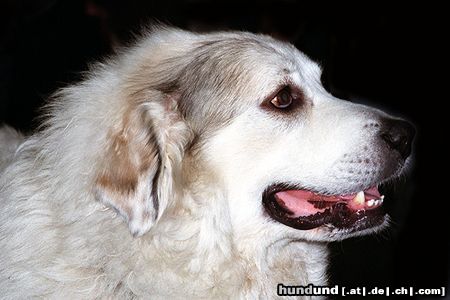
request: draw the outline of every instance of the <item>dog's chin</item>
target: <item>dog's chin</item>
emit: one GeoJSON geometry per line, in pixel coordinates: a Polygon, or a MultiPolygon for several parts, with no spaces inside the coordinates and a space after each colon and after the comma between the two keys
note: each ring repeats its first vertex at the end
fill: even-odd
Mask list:
{"type": "Polygon", "coordinates": [[[384,210],[383,205],[384,196],[379,193],[377,186],[369,188],[365,190],[343,195],[323,194],[309,190],[303,189],[287,184],[275,184],[268,187],[264,192],[262,198],[263,205],[268,216],[275,221],[298,230],[305,231],[313,231],[318,240],[338,240],[354,236],[367,234],[378,231],[387,226],[388,221],[388,217],[384,210]]]}

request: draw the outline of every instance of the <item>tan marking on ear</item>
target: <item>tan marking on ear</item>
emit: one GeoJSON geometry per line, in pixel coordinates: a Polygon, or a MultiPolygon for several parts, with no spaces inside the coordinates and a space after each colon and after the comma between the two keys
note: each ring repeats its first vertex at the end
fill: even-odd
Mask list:
{"type": "Polygon", "coordinates": [[[136,220],[142,220],[138,222],[146,222],[152,218],[152,209],[154,214],[158,212],[155,206],[155,200],[147,202],[153,198],[151,193],[153,188],[152,183],[153,179],[158,176],[157,172],[160,161],[158,154],[158,146],[155,135],[152,131],[152,125],[142,115],[144,111],[135,110],[127,112],[123,119],[123,123],[121,127],[108,135],[108,146],[104,157],[103,166],[96,180],[97,191],[101,201],[114,207],[129,222],[136,220]]]}
{"type": "Polygon", "coordinates": [[[126,193],[126,194],[134,192],[136,188],[139,175],[135,165],[132,162],[130,158],[130,153],[131,151],[129,143],[131,142],[126,140],[126,135],[125,137],[122,132],[115,135],[112,139],[112,144],[106,157],[107,164],[101,175],[97,178],[97,183],[103,187],[121,193],[126,193]]]}
{"type": "Polygon", "coordinates": [[[149,91],[141,89],[137,98],[137,93],[132,97],[128,94],[124,94],[124,99],[128,99],[127,106],[124,110],[120,123],[116,122],[109,134],[102,167],[99,171],[95,183],[95,193],[101,202],[116,209],[124,218],[127,223],[132,234],[138,236],[148,231],[159,219],[173,197],[176,178],[180,172],[185,147],[190,141],[192,133],[178,111],[177,104],[177,95],[167,95],[157,90],[149,91]]]}

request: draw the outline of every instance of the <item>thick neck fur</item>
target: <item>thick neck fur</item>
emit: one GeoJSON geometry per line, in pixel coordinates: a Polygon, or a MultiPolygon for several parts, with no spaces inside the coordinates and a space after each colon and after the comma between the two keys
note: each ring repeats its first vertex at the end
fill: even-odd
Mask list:
{"type": "MultiPolygon", "coordinates": [[[[23,289],[16,296],[44,296],[93,298],[97,297],[144,298],[184,298],[188,295],[201,298],[250,298],[275,296],[277,283],[297,285],[324,284],[324,262],[327,258],[326,244],[294,240],[288,237],[270,242],[264,231],[248,233],[232,227],[227,221],[228,209],[222,206],[227,202],[220,193],[180,193],[158,223],[146,234],[139,238],[132,237],[120,216],[90,197],[89,190],[67,190],[61,182],[54,182],[54,172],[65,172],[57,169],[64,166],[50,165],[45,153],[37,151],[38,139],[29,141],[21,155],[22,159],[15,165],[16,174],[11,174],[11,184],[3,189],[0,194],[2,198],[10,192],[9,206],[3,210],[17,216],[12,223],[3,225],[3,233],[10,236],[10,242],[2,246],[2,265],[23,272],[11,274],[3,273],[0,281],[12,283],[1,289],[14,295],[14,281],[21,281],[23,289]],[[12,206],[20,206],[27,201],[35,201],[29,215],[20,213],[12,206]],[[45,177],[45,184],[37,185],[31,176],[45,177]],[[10,255],[28,246],[34,251],[23,251],[21,257],[10,255]],[[33,174],[23,171],[35,168],[33,174]],[[44,199],[48,195],[52,195],[53,199],[44,199]],[[160,294],[154,292],[166,291],[160,294]]],[[[68,181],[70,176],[58,176],[68,181]]]]}

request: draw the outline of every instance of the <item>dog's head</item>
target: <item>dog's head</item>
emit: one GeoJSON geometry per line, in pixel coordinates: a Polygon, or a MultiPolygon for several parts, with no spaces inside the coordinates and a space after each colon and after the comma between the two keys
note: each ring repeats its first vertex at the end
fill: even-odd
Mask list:
{"type": "Polygon", "coordinates": [[[99,198],[119,211],[135,235],[143,234],[162,216],[166,208],[190,193],[190,198],[203,197],[201,205],[211,206],[216,199],[207,199],[209,194],[220,193],[227,205],[216,203],[225,210],[233,228],[252,230],[259,228],[268,232],[287,232],[297,237],[313,240],[333,240],[368,232],[386,225],[387,217],[383,210],[383,197],[376,188],[386,180],[399,176],[408,161],[415,129],[408,122],[390,116],[379,110],[337,99],[325,91],[320,82],[321,70],[317,65],[292,46],[262,35],[228,32],[200,35],[164,28],[146,38],[120,62],[125,84],[119,88],[125,101],[115,126],[108,134],[104,163],[97,176],[96,189],[99,198]]]}

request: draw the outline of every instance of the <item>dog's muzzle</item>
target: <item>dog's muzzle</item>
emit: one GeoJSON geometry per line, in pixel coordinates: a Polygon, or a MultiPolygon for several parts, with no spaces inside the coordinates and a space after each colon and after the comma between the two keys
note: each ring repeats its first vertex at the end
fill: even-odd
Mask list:
{"type": "Polygon", "coordinates": [[[379,130],[377,134],[380,149],[386,158],[386,165],[383,173],[386,177],[380,178],[380,182],[373,186],[364,190],[342,195],[324,194],[283,183],[270,185],[264,192],[262,198],[263,205],[268,215],[274,220],[291,227],[302,230],[307,230],[319,227],[323,225],[329,225],[339,229],[345,229],[352,232],[374,227],[382,224],[386,219],[386,214],[382,206],[384,199],[378,189],[378,184],[393,176],[398,176],[398,165],[403,166],[406,160],[410,155],[415,131],[414,126],[405,120],[385,118],[378,123],[379,130]],[[399,162],[393,165],[392,161],[399,162]]]}

